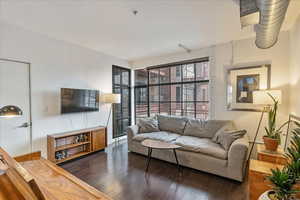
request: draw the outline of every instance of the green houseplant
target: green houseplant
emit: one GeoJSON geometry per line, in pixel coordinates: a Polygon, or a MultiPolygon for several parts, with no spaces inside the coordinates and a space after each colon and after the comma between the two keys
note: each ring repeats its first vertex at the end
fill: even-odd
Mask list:
{"type": "Polygon", "coordinates": [[[268,178],[272,185],[272,190],[268,191],[261,196],[260,199],[279,200],[290,200],[294,199],[295,194],[300,191],[295,189],[295,184],[298,183],[300,176],[300,124],[296,122],[292,122],[296,124],[296,128],[292,130],[291,145],[287,148],[287,152],[285,155],[288,159],[288,163],[282,170],[276,169],[271,170],[272,174],[268,178]]]}
{"type": "Polygon", "coordinates": [[[277,169],[272,169],[271,172],[272,172],[271,176],[268,177],[268,179],[272,184],[272,191],[269,191],[268,193],[268,197],[272,200],[291,200],[293,196],[297,193],[297,190],[294,189],[295,183],[296,183],[294,178],[289,175],[291,175],[289,172],[289,167],[285,167],[281,170],[277,169]]]}
{"type": "Polygon", "coordinates": [[[282,128],[289,122],[286,122],[277,129],[277,117],[278,107],[279,101],[275,99],[272,95],[268,93],[268,94],[272,99],[274,103],[274,104],[270,109],[269,107],[268,116],[268,125],[269,126],[265,127],[266,134],[263,138],[265,146],[266,149],[270,151],[276,151],[281,140],[281,138],[282,128]]]}

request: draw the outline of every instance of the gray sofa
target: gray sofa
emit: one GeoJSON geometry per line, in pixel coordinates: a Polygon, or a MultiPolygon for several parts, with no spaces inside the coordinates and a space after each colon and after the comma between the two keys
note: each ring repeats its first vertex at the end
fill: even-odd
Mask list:
{"type": "MultiPolygon", "coordinates": [[[[167,116],[157,115],[158,131],[146,133],[140,133],[140,126],[134,125],[128,128],[127,138],[129,151],[145,155],[147,155],[148,149],[140,144],[144,139],[154,139],[174,143],[182,147],[176,151],[180,165],[192,168],[214,174],[242,182],[244,177],[249,143],[247,137],[245,136],[234,141],[226,151],[220,144],[214,142],[216,135],[219,131],[233,129],[234,125],[232,121],[211,120],[204,122],[200,122],[196,120],[188,119],[183,117],[167,116]]],[[[175,163],[174,155],[172,151],[164,150],[153,150],[152,157],[173,163],[175,163]]]]}

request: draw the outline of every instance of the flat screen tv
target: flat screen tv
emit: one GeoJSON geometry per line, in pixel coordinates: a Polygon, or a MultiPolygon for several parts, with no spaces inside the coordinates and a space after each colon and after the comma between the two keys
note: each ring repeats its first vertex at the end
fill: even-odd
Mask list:
{"type": "Polygon", "coordinates": [[[99,91],[95,90],[76,89],[66,88],[61,88],[61,112],[62,114],[69,113],[84,112],[88,112],[99,111],[99,91]]]}

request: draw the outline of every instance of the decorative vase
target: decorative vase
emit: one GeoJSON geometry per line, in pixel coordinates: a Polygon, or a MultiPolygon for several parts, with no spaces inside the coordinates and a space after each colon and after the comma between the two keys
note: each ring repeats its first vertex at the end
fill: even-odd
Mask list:
{"type": "Polygon", "coordinates": [[[275,192],[271,190],[267,190],[269,191],[264,192],[259,198],[258,200],[276,200],[278,199],[274,196],[275,192]]]}
{"type": "Polygon", "coordinates": [[[278,139],[274,139],[264,136],[263,138],[266,150],[273,151],[277,151],[277,150],[279,143],[278,139]]]}

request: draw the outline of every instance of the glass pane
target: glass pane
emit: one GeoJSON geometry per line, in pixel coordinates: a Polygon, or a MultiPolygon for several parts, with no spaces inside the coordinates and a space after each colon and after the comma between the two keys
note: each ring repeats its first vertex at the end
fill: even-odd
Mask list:
{"type": "Polygon", "coordinates": [[[181,103],[171,103],[171,115],[175,115],[180,116],[182,115],[181,109],[182,111],[181,107],[181,103]]]}
{"type": "Polygon", "coordinates": [[[161,86],[160,87],[160,101],[170,101],[170,85],[163,85],[161,86]]]}
{"type": "Polygon", "coordinates": [[[148,114],[147,109],[148,106],[147,101],[148,100],[147,93],[147,88],[145,87],[141,88],[135,88],[135,106],[136,118],[140,118],[147,117],[148,114]]]}
{"type": "Polygon", "coordinates": [[[174,66],[176,67],[172,67],[170,68],[171,74],[171,82],[181,82],[181,66],[174,66]]]}
{"type": "Polygon", "coordinates": [[[197,90],[196,91],[196,100],[199,101],[209,101],[208,93],[208,89],[209,89],[208,83],[197,83],[196,86],[197,90]]]}
{"type": "Polygon", "coordinates": [[[129,80],[129,72],[127,71],[122,71],[122,85],[126,85],[126,86],[130,85],[129,80]]]}
{"type": "Polygon", "coordinates": [[[208,119],[209,105],[208,103],[196,103],[196,118],[206,120],[208,119]]]}
{"type": "Polygon", "coordinates": [[[136,118],[140,118],[147,117],[148,113],[148,109],[146,108],[148,108],[148,104],[144,103],[136,103],[136,118]]]}
{"type": "Polygon", "coordinates": [[[202,62],[200,63],[196,63],[196,80],[209,80],[209,62],[202,62]]]}
{"type": "Polygon", "coordinates": [[[154,70],[150,70],[149,73],[149,84],[158,84],[159,82],[159,75],[158,77],[159,73],[159,70],[157,69],[152,69],[154,70]]]}
{"type": "Polygon", "coordinates": [[[159,103],[150,103],[150,115],[151,117],[154,116],[159,113],[159,103]]]}
{"type": "Polygon", "coordinates": [[[189,64],[181,66],[183,67],[183,81],[194,81],[195,79],[194,64],[189,64]]]}
{"type": "Polygon", "coordinates": [[[159,101],[159,86],[150,86],[149,89],[149,95],[150,101],[159,101]]]}
{"type": "Polygon", "coordinates": [[[115,119],[119,119],[122,118],[121,113],[121,104],[113,104],[114,117],[115,119]]]}
{"type": "Polygon", "coordinates": [[[122,127],[123,129],[122,124],[122,120],[116,120],[115,119],[113,128],[114,130],[115,136],[117,136],[121,135],[122,131],[122,127]]]}
{"type": "Polygon", "coordinates": [[[124,135],[126,135],[126,131],[129,125],[130,125],[129,120],[130,119],[123,119],[122,122],[122,132],[119,134],[124,135]]]}
{"type": "Polygon", "coordinates": [[[128,112],[130,112],[129,107],[130,100],[129,89],[125,88],[123,88],[122,93],[121,100],[122,98],[122,107],[123,117],[125,118],[129,118],[130,113],[128,112]]]}
{"type": "Polygon", "coordinates": [[[120,84],[121,82],[121,71],[119,69],[115,68],[113,70],[113,76],[115,85],[116,84],[120,84]]]}
{"type": "Polygon", "coordinates": [[[140,103],[147,103],[148,99],[147,94],[147,88],[145,87],[141,88],[135,88],[135,102],[140,103]]]}
{"type": "Polygon", "coordinates": [[[193,103],[185,103],[184,101],[183,106],[183,116],[192,117],[190,118],[195,118],[195,104],[193,103]]]}
{"type": "Polygon", "coordinates": [[[195,84],[184,84],[183,87],[183,101],[194,101],[194,88],[195,84]]]}
{"type": "Polygon", "coordinates": [[[170,113],[170,103],[160,103],[160,114],[162,114],[169,115],[170,113]]]}
{"type": "Polygon", "coordinates": [[[181,102],[182,101],[181,98],[182,98],[181,95],[182,91],[181,93],[181,85],[179,84],[177,85],[171,85],[171,101],[181,102]]]}
{"type": "Polygon", "coordinates": [[[166,68],[161,68],[160,71],[160,83],[169,83],[170,81],[170,70],[167,66],[166,68]]]}
{"type": "Polygon", "coordinates": [[[135,84],[136,86],[141,85],[147,85],[148,79],[148,73],[146,69],[142,69],[140,70],[135,70],[135,84]]]}

